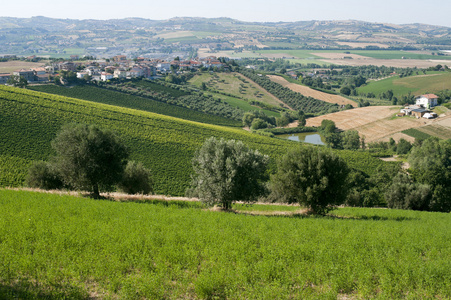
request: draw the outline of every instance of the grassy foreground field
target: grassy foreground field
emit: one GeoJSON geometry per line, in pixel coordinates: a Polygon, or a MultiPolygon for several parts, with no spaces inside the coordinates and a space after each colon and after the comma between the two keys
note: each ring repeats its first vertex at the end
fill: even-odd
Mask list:
{"type": "MultiPolygon", "coordinates": [[[[286,152],[288,148],[299,146],[296,142],[270,138],[249,133],[243,130],[193,122],[143,111],[119,107],[10,87],[0,86],[0,106],[1,116],[0,123],[0,186],[19,186],[23,184],[27,168],[33,160],[47,160],[52,153],[50,143],[63,124],[74,122],[93,124],[116,131],[130,150],[131,159],[142,162],[146,167],[151,168],[155,184],[155,193],[169,195],[183,195],[190,182],[190,176],[192,172],[191,161],[195,151],[211,136],[228,139],[241,140],[250,147],[270,156],[273,161],[286,152]]],[[[345,159],[349,165],[371,175],[379,166],[388,164],[364,152],[340,151],[339,155],[345,159]]]]}
{"type": "Polygon", "coordinates": [[[336,217],[256,216],[211,211],[189,206],[127,203],[86,199],[72,196],[5,190],[0,191],[0,299],[145,299],[394,299],[447,299],[451,297],[451,259],[451,214],[377,209],[340,209],[335,212],[336,217]]]}

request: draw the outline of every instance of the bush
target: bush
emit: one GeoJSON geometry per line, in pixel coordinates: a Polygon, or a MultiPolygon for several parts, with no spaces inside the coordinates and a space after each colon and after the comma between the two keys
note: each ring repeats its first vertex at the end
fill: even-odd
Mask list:
{"type": "Polygon", "coordinates": [[[345,161],[329,150],[317,147],[309,146],[294,149],[290,151],[279,160],[278,164],[277,173],[271,177],[271,185],[272,196],[282,202],[293,203],[297,203],[306,207],[314,214],[323,214],[334,208],[334,206],[344,203],[348,192],[347,178],[349,170],[345,161]]]}
{"type": "Polygon", "coordinates": [[[385,193],[385,197],[387,204],[389,208],[405,209],[420,210],[427,210],[432,196],[431,190],[428,185],[421,184],[417,184],[413,183],[409,176],[403,173],[399,173],[393,180],[392,184],[385,193]]]}
{"type": "Polygon", "coordinates": [[[133,161],[129,161],[125,167],[124,174],[122,180],[118,185],[119,189],[124,192],[128,194],[149,194],[153,192],[153,183],[150,170],[144,167],[142,163],[137,163],[133,161]]]}
{"type": "Polygon", "coordinates": [[[27,175],[26,180],[26,185],[33,188],[48,189],[59,189],[63,188],[63,183],[60,177],[52,165],[46,162],[42,161],[36,161],[30,168],[27,175]]]}

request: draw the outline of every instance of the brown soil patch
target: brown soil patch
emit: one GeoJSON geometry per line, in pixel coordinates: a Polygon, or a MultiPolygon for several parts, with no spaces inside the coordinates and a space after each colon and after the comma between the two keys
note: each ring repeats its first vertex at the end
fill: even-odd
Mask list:
{"type": "Polygon", "coordinates": [[[277,83],[294,91],[300,93],[305,96],[310,97],[330,103],[336,103],[334,104],[344,105],[349,104],[353,106],[353,107],[357,107],[358,105],[357,103],[351,100],[338,95],[334,95],[318,91],[305,86],[300,85],[293,83],[288,82],[285,78],[279,76],[269,75],[268,76],[272,81],[277,83]]]}
{"type": "Polygon", "coordinates": [[[366,142],[372,142],[382,140],[387,140],[393,135],[406,129],[418,127],[432,123],[432,120],[416,119],[409,117],[392,118],[393,115],[399,111],[399,107],[389,106],[371,106],[369,107],[357,108],[307,119],[307,126],[320,126],[322,120],[326,119],[334,121],[337,127],[342,130],[357,130],[361,136],[365,136],[366,142]]]}
{"type": "Polygon", "coordinates": [[[33,62],[17,61],[10,61],[6,62],[0,62],[0,73],[11,73],[15,71],[24,68],[22,69],[27,69],[41,67],[44,65],[42,62],[37,63],[33,62]]]}
{"type": "Polygon", "coordinates": [[[262,87],[249,78],[241,74],[242,76],[246,78],[246,80],[250,82],[252,84],[258,89],[259,89],[261,93],[265,93],[269,95],[273,100],[279,104],[282,104],[287,107],[291,110],[295,110],[282,101],[267,91],[262,87]]]}

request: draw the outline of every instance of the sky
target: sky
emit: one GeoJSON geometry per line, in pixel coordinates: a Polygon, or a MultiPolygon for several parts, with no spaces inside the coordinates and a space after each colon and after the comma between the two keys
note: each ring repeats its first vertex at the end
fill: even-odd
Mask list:
{"type": "Polygon", "coordinates": [[[266,22],[324,20],[357,20],[398,24],[421,23],[451,27],[451,0],[326,0],[209,0],[163,0],[158,1],[134,0],[130,1],[118,0],[79,0],[75,1],[47,0],[21,0],[19,1],[4,1],[1,6],[0,16],[17,17],[45,16],[45,17],[69,19],[114,19],[132,17],[138,17],[156,20],[162,20],[177,17],[228,17],[244,21],[266,22]]]}

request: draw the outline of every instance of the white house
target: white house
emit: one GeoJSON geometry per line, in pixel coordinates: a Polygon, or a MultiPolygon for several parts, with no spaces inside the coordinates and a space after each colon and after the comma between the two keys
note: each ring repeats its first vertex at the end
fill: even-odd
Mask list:
{"type": "Polygon", "coordinates": [[[113,74],[104,72],[102,72],[101,75],[100,79],[103,81],[105,81],[113,79],[113,74]]]}
{"type": "Polygon", "coordinates": [[[416,98],[416,104],[419,105],[423,106],[425,108],[431,109],[430,108],[438,105],[437,100],[438,100],[438,96],[433,94],[424,94],[426,95],[422,95],[416,98]]]}

